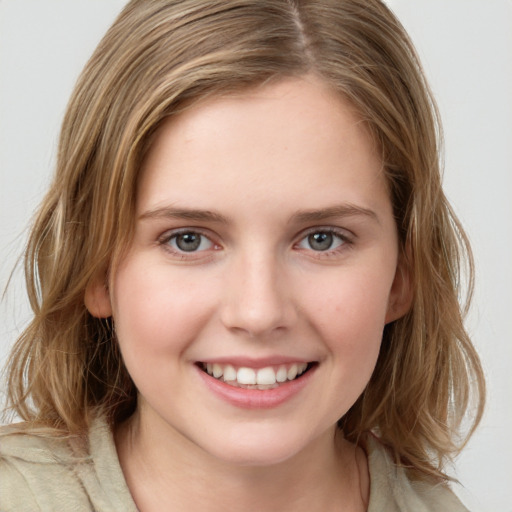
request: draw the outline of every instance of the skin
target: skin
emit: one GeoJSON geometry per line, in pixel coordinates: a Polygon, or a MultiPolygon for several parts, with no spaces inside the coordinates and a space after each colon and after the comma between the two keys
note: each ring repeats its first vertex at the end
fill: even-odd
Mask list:
{"type": "Polygon", "coordinates": [[[161,126],[143,166],[138,194],[135,236],[107,290],[100,279],[87,288],[86,303],[93,316],[113,316],[125,364],[139,391],[138,411],[114,433],[120,460],[129,487],[140,510],[230,510],[234,505],[241,510],[325,510],[366,511],[370,486],[365,453],[344,440],[335,424],[363,392],[377,361],[384,325],[402,316],[409,307],[407,272],[401,266],[392,206],[378,153],[363,125],[348,103],[313,76],[266,85],[238,95],[201,102],[161,126]],[[278,356],[316,363],[306,385],[279,406],[264,409],[238,407],[220,398],[206,386],[196,363],[241,357],[255,361],[278,356]],[[198,251],[180,252],[175,231],[183,229],[203,235],[198,251]],[[307,235],[334,231],[332,247],[325,251],[317,250],[307,235]]]}

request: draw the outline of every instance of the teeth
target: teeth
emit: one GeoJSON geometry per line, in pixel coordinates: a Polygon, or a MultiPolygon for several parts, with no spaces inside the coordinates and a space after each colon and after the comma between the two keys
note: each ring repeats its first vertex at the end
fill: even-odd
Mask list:
{"type": "Polygon", "coordinates": [[[237,380],[237,373],[233,366],[229,365],[227,365],[224,369],[223,378],[224,376],[224,381],[233,381],[237,380]]]}
{"type": "Polygon", "coordinates": [[[216,378],[218,378],[222,376],[223,374],[223,368],[218,364],[213,364],[213,376],[216,378]]]}
{"type": "Polygon", "coordinates": [[[245,384],[247,385],[252,384],[256,384],[256,372],[252,369],[250,368],[240,367],[237,373],[237,380],[239,384],[245,384]]]}
{"type": "Polygon", "coordinates": [[[288,370],[287,375],[287,379],[289,380],[293,380],[297,375],[298,369],[296,364],[293,364],[288,370]]]}
{"type": "Polygon", "coordinates": [[[217,379],[222,380],[233,385],[237,385],[256,386],[261,389],[267,389],[270,387],[276,387],[276,383],[282,383],[293,380],[307,369],[307,363],[293,364],[289,366],[281,365],[276,369],[272,366],[261,368],[256,370],[248,367],[241,367],[237,369],[233,366],[229,364],[224,366],[216,363],[208,363],[203,366],[207,373],[217,379]]]}
{"type": "Polygon", "coordinates": [[[263,385],[272,385],[276,383],[276,374],[272,367],[268,367],[264,368],[258,370],[256,377],[256,383],[263,385]]]}
{"type": "Polygon", "coordinates": [[[287,379],[287,370],[285,366],[280,366],[276,374],[276,381],[280,383],[285,382],[287,379]]]}

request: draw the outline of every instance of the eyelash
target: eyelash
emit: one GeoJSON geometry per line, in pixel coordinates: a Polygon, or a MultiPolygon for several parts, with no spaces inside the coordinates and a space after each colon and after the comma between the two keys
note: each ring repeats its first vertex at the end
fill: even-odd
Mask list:
{"type": "Polygon", "coordinates": [[[337,256],[349,248],[353,244],[353,240],[347,235],[345,230],[341,230],[330,227],[315,227],[301,234],[299,241],[293,247],[297,247],[304,241],[308,239],[311,235],[324,234],[331,235],[339,240],[339,245],[333,249],[329,248],[325,250],[303,249],[306,251],[310,252],[317,258],[327,258],[337,256]]]}
{"type": "MultiPolygon", "coordinates": [[[[163,246],[165,250],[184,259],[187,258],[191,259],[201,257],[202,253],[206,252],[212,249],[217,250],[221,247],[213,241],[211,235],[207,234],[199,229],[184,228],[176,231],[167,232],[158,239],[159,245],[163,246]],[[188,235],[198,235],[201,237],[200,246],[206,238],[210,246],[205,249],[197,251],[198,250],[187,251],[183,250],[178,247],[174,248],[170,246],[170,242],[177,239],[179,236],[188,235]]],[[[330,227],[315,227],[305,232],[301,233],[299,240],[292,247],[312,253],[318,258],[322,258],[334,256],[347,249],[353,242],[351,237],[347,236],[346,232],[330,227]],[[311,235],[324,234],[331,235],[341,243],[333,249],[329,248],[325,250],[315,250],[311,248],[301,248],[300,244],[307,240],[311,235]]]]}
{"type": "Polygon", "coordinates": [[[221,247],[215,243],[211,238],[211,235],[208,235],[199,229],[184,228],[176,231],[167,232],[158,239],[159,245],[163,246],[165,250],[184,259],[186,258],[191,259],[202,257],[201,255],[208,250],[212,249],[216,250],[221,247]],[[201,237],[200,244],[203,244],[204,240],[207,240],[211,245],[205,250],[195,251],[185,251],[180,249],[179,247],[173,248],[170,244],[171,240],[176,240],[179,236],[190,235],[198,235],[201,237]]]}

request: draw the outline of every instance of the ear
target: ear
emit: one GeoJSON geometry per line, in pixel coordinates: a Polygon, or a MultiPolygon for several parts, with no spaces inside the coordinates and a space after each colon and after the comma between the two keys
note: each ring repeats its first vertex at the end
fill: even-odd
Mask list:
{"type": "Polygon", "coordinates": [[[112,308],[110,299],[110,295],[105,272],[100,272],[90,281],[86,287],[84,301],[87,309],[92,316],[98,318],[107,318],[112,316],[112,308]]]}
{"type": "Polygon", "coordinates": [[[404,316],[410,310],[414,296],[412,278],[410,267],[407,263],[405,255],[401,254],[398,260],[397,267],[390,293],[388,303],[388,307],[385,320],[386,324],[394,321],[404,316]]]}

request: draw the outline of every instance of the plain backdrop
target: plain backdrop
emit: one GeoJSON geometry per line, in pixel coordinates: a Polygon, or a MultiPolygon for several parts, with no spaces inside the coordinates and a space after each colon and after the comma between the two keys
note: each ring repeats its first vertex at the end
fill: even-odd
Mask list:
{"type": "MultiPolygon", "coordinates": [[[[445,128],[445,189],[473,242],[477,267],[477,282],[474,305],[467,324],[482,358],[488,380],[488,405],[482,425],[457,461],[454,473],[465,486],[457,491],[472,511],[512,512],[512,412],[512,207],[512,0],[388,0],[415,42],[439,105],[445,128]]],[[[124,4],[124,0],[0,0],[0,289],[4,288],[23,247],[30,218],[46,187],[53,169],[59,127],[68,98],[77,76],[102,35],[124,4]]],[[[0,304],[0,363],[29,317],[21,274],[18,270],[13,276],[8,292],[0,304]]]]}

